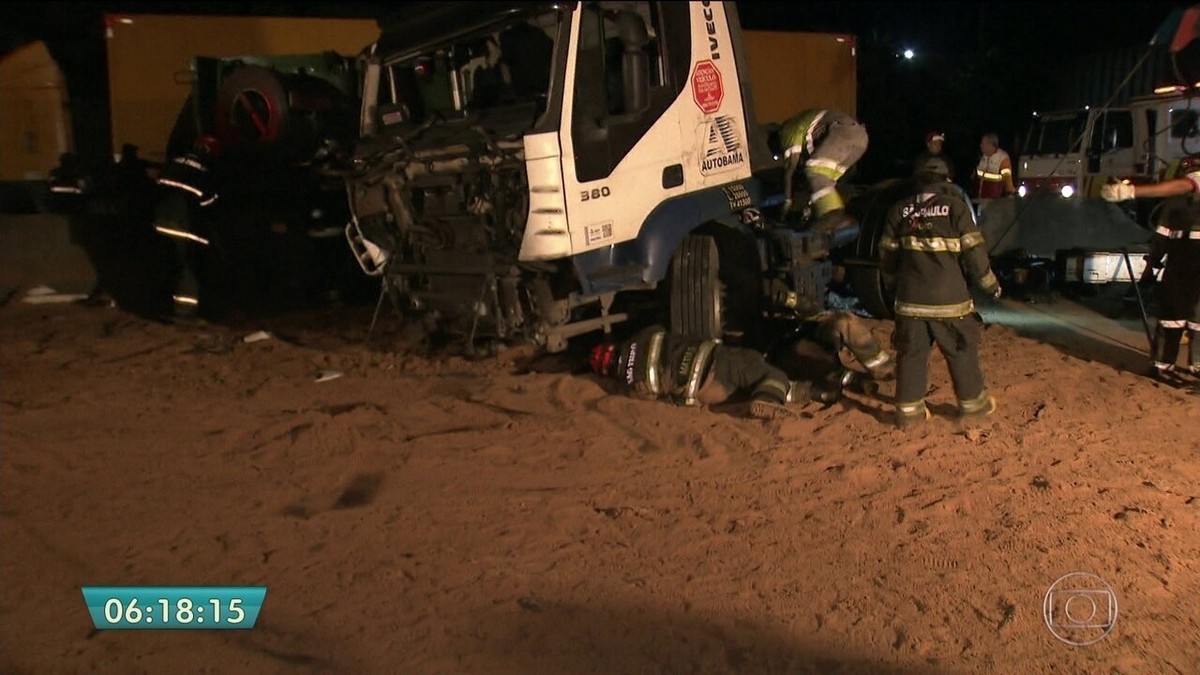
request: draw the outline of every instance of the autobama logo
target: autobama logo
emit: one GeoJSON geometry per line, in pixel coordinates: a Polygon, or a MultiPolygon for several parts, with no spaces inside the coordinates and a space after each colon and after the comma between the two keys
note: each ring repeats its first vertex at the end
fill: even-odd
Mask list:
{"type": "Polygon", "coordinates": [[[706,32],[708,36],[708,43],[710,51],[710,58],[713,60],[720,60],[720,55],[719,50],[720,44],[716,36],[717,30],[715,20],[715,13],[711,2],[706,0],[701,3],[702,11],[706,32]]]}
{"type": "Polygon", "coordinates": [[[727,171],[745,163],[744,146],[742,142],[741,125],[738,118],[726,115],[721,115],[706,121],[701,126],[701,144],[700,165],[701,173],[705,175],[727,171]]]}

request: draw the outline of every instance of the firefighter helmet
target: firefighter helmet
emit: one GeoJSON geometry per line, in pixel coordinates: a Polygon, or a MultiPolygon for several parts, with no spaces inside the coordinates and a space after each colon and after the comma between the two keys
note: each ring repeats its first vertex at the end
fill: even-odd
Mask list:
{"type": "Polygon", "coordinates": [[[590,353],[590,365],[592,370],[599,375],[608,376],[610,368],[615,352],[615,344],[607,343],[609,344],[599,344],[593,347],[590,353]]]}

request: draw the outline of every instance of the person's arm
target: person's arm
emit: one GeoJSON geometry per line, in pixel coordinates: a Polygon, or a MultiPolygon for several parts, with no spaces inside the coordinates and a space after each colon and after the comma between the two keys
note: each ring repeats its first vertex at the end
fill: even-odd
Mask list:
{"type": "Polygon", "coordinates": [[[1170,180],[1154,184],[1130,186],[1133,190],[1132,198],[1146,198],[1167,197],[1187,194],[1196,191],[1197,186],[1189,177],[1170,180]]]}
{"type": "Polygon", "coordinates": [[[1141,198],[1148,198],[1169,197],[1183,195],[1200,190],[1200,172],[1194,172],[1182,178],[1173,179],[1153,184],[1139,185],[1135,186],[1125,182],[1107,183],[1101,187],[1101,197],[1106,201],[1117,202],[1141,198]]]}
{"type": "Polygon", "coordinates": [[[993,298],[1000,298],[1001,289],[997,278],[991,268],[983,235],[977,226],[971,213],[969,205],[956,199],[951,209],[951,217],[954,221],[954,227],[960,238],[961,246],[961,257],[965,270],[978,287],[993,298]]]}
{"type": "Polygon", "coordinates": [[[1004,191],[1006,195],[1011,195],[1016,193],[1016,188],[1014,185],[1012,174],[1012,166],[1010,158],[1006,157],[1000,162],[1000,171],[1004,184],[1004,191]]]}
{"type": "Polygon", "coordinates": [[[887,216],[884,231],[879,240],[880,260],[880,269],[885,286],[894,287],[895,277],[899,269],[900,258],[898,254],[899,250],[899,227],[902,219],[900,205],[893,205],[887,216]]]}
{"type": "Polygon", "coordinates": [[[796,170],[800,162],[800,153],[794,153],[785,158],[784,189],[785,200],[782,209],[782,215],[786,217],[793,207],[793,181],[796,170]]]}

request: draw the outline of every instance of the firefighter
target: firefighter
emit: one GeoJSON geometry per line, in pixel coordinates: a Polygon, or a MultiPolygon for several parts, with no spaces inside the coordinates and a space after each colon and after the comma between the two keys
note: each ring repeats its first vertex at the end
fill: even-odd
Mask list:
{"type": "Polygon", "coordinates": [[[955,178],[955,174],[953,162],[943,153],[945,137],[942,131],[929,131],[925,137],[925,143],[926,151],[921,153],[914,162],[913,174],[919,173],[927,160],[936,157],[945,161],[949,169],[950,180],[953,182],[955,178]]]}
{"type": "Polygon", "coordinates": [[[1161,284],[1161,309],[1156,324],[1151,357],[1153,361],[1151,375],[1157,379],[1176,386],[1184,384],[1176,367],[1183,334],[1186,329],[1189,338],[1188,373],[1200,378],[1200,193],[1200,170],[1183,177],[1149,185],[1134,186],[1126,183],[1110,183],[1102,187],[1101,194],[1105,200],[1117,202],[1141,198],[1153,198],[1186,195],[1186,201],[1167,210],[1165,217],[1155,228],[1146,260],[1147,264],[1139,284],[1152,280],[1156,269],[1164,267],[1161,284]]]}
{"type": "Polygon", "coordinates": [[[787,293],[776,299],[777,304],[793,312],[798,320],[798,326],[791,332],[791,337],[803,339],[823,347],[836,365],[841,366],[840,353],[846,348],[874,380],[890,380],[894,375],[895,363],[874,337],[860,318],[849,311],[823,309],[810,299],[794,293],[787,293]]]}
{"type": "Polygon", "coordinates": [[[982,201],[1015,195],[1017,191],[1013,181],[1011,159],[1007,152],[1000,148],[997,133],[985,133],[982,138],[980,144],[981,156],[975,172],[975,199],[982,201]]]}
{"type": "Polygon", "coordinates": [[[782,216],[786,217],[793,209],[793,181],[796,170],[802,162],[810,191],[809,201],[817,218],[814,227],[819,231],[830,233],[852,224],[850,217],[846,214],[844,201],[837,189],[837,183],[867,150],[868,137],[865,127],[845,112],[829,109],[809,109],[794,116],[782,124],[778,131],[770,134],[770,141],[774,154],[783,156],[785,164],[784,185],[785,195],[782,216]]]}
{"type": "Polygon", "coordinates": [[[161,191],[155,213],[155,230],[171,239],[180,269],[172,296],[173,317],[184,322],[196,319],[199,313],[200,285],[197,269],[199,264],[196,247],[208,248],[211,244],[208,223],[211,209],[218,197],[210,170],[220,151],[220,145],[214,137],[205,134],[197,140],[191,151],[173,158],[163,166],[156,181],[161,191]]]}
{"type": "Polygon", "coordinates": [[[815,400],[830,404],[838,399],[838,392],[822,389],[808,382],[790,380],[784,371],[768,362],[762,354],[751,349],[726,345],[717,340],[693,338],[671,333],[661,326],[651,326],[640,331],[630,339],[619,343],[606,342],[594,346],[590,353],[590,367],[596,374],[617,380],[623,392],[639,398],[654,399],[666,398],[681,406],[708,405],[724,402],[739,391],[749,390],[751,398],[749,412],[752,417],[767,419],[790,415],[797,408],[815,400]]]}
{"type": "Polygon", "coordinates": [[[896,426],[906,428],[930,417],[925,401],[928,365],[932,344],[936,342],[947,362],[958,402],[960,422],[990,415],[996,408],[995,399],[988,393],[978,358],[978,346],[982,331],[982,319],[975,311],[966,275],[991,297],[1000,298],[1001,288],[989,264],[984,239],[975,222],[971,208],[949,180],[949,169],[943,160],[929,160],[915,178],[916,192],[891,206],[880,242],[882,270],[895,290],[895,330],[892,343],[897,351],[896,426]]]}

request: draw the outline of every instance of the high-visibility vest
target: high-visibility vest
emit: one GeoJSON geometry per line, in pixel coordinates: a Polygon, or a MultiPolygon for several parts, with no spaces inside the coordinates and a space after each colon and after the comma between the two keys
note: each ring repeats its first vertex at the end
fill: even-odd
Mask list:
{"type": "Polygon", "coordinates": [[[977,185],[976,196],[980,199],[990,199],[1004,196],[1004,189],[1007,181],[1011,180],[1011,162],[1007,153],[1003,149],[998,149],[990,156],[982,156],[976,168],[975,180],[977,185]],[[1000,166],[1007,162],[1009,166],[1004,168],[1000,166]]]}

